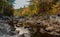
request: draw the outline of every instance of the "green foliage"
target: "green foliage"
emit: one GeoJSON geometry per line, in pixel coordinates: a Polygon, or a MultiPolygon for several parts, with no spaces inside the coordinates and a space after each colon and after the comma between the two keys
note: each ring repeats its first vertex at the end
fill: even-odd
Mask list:
{"type": "Polygon", "coordinates": [[[0,15],[2,12],[2,14],[7,16],[11,16],[13,12],[13,4],[14,0],[0,0],[0,15]]]}

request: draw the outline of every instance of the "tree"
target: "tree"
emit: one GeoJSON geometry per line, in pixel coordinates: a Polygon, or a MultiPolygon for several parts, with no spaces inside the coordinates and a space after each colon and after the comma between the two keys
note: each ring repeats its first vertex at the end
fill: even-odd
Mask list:
{"type": "MultiPolygon", "coordinates": [[[[31,0],[31,4],[30,2],[31,6],[33,6],[33,7],[29,7],[32,9],[33,8],[33,10],[31,11],[35,10],[33,11],[37,11],[34,13],[38,15],[44,15],[42,16],[46,15],[50,15],[56,13],[57,13],[57,8],[54,6],[57,6],[58,7],[56,3],[59,1],[60,1],[60,0],[43,0],[45,1],[41,0],[31,0]],[[52,9],[52,7],[53,7],[53,8],[52,9]],[[54,11],[54,12],[53,13],[53,11],[54,11]]],[[[33,13],[34,12],[32,12],[32,13],[33,13]]]]}
{"type": "Polygon", "coordinates": [[[4,15],[8,16],[12,15],[13,9],[13,2],[16,0],[0,0],[0,10],[1,8],[0,12],[4,15]]]}

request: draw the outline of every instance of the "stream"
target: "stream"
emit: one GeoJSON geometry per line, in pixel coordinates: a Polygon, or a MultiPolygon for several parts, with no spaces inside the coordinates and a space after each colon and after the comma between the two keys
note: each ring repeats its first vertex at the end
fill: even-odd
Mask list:
{"type": "Polygon", "coordinates": [[[18,28],[15,29],[20,31],[18,34],[16,31],[12,33],[11,30],[10,25],[9,27],[8,23],[5,22],[8,20],[4,20],[0,19],[0,37],[30,37],[29,30],[22,27],[18,28]]]}

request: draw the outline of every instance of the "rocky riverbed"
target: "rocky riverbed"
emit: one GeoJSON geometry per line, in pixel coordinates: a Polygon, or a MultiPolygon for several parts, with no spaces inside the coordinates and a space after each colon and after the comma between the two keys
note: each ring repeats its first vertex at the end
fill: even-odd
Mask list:
{"type": "Polygon", "coordinates": [[[7,17],[6,18],[0,18],[0,37],[24,37],[25,36],[25,37],[30,37],[33,36],[34,37],[33,35],[37,35],[37,33],[36,32],[39,30],[39,33],[40,33],[41,37],[59,37],[60,36],[60,17],[59,16],[50,16],[49,18],[45,16],[44,17],[40,16],[40,17],[37,16],[37,17],[13,17],[13,24],[15,29],[14,31],[11,31],[11,26],[9,24],[10,21],[11,21],[11,18],[7,19],[7,17]],[[35,34],[36,33],[36,34],[35,34]]]}

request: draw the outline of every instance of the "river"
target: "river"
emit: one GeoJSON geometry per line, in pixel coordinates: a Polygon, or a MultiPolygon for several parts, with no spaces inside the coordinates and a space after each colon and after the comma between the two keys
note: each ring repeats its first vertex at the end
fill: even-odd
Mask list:
{"type": "Polygon", "coordinates": [[[9,24],[4,22],[7,20],[3,21],[5,20],[0,20],[0,37],[30,37],[29,30],[22,27],[16,28],[16,31],[14,32],[14,36],[11,32],[11,29],[9,25],[7,25],[9,24]],[[17,30],[21,31],[18,33],[16,32],[17,30]]]}

